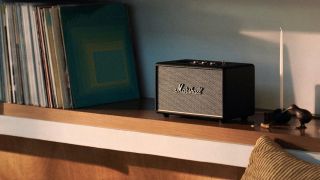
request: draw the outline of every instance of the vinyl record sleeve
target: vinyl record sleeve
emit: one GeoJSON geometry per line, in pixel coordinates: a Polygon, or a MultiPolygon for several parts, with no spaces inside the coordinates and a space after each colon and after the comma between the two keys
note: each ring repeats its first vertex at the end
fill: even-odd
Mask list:
{"type": "Polygon", "coordinates": [[[129,28],[127,9],[123,4],[112,3],[103,5],[69,6],[60,6],[60,15],[64,40],[67,63],[69,73],[70,83],[73,105],[75,108],[80,107],[139,98],[139,91],[135,67],[131,38],[129,28]]]}

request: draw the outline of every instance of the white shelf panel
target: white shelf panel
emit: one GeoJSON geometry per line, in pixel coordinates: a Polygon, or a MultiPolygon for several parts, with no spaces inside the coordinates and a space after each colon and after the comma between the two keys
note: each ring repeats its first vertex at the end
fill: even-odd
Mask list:
{"type": "MultiPolygon", "coordinates": [[[[25,118],[20,118],[9,116],[0,115],[0,134],[56,142],[98,148],[137,153],[154,155],[201,162],[215,163],[241,167],[246,167],[248,163],[249,157],[253,147],[252,145],[247,145],[214,141],[203,140],[171,136],[114,129],[57,122],[25,118]]],[[[288,151],[301,158],[320,164],[320,153],[290,150],[288,151]]]]}

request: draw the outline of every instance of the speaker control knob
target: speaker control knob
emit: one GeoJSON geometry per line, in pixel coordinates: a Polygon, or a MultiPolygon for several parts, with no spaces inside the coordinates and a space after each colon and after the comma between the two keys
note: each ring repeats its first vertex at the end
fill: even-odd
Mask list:
{"type": "Polygon", "coordinates": [[[198,61],[195,60],[190,63],[192,64],[198,64],[198,61]]]}

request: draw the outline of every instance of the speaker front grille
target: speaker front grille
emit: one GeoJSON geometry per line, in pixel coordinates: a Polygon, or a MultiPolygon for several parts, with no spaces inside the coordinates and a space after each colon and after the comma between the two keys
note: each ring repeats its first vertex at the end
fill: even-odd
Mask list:
{"type": "Polygon", "coordinates": [[[222,117],[223,113],[222,106],[223,108],[222,91],[223,93],[222,84],[222,69],[211,69],[183,67],[167,66],[158,66],[158,111],[165,112],[171,112],[175,113],[188,114],[209,116],[222,117]],[[197,90],[203,89],[201,94],[193,93],[195,91],[188,91],[187,88],[197,90]]]}

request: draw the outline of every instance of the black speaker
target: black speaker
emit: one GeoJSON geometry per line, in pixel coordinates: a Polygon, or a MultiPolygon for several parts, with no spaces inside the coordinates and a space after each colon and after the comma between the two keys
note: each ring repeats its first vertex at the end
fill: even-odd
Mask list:
{"type": "Polygon", "coordinates": [[[255,94],[255,78],[254,65],[246,63],[239,63],[216,61],[192,60],[184,59],[186,60],[180,60],[161,62],[156,63],[156,111],[165,115],[173,114],[190,116],[216,118],[221,119],[246,118],[254,113],[255,103],[254,92],[255,94]]]}

